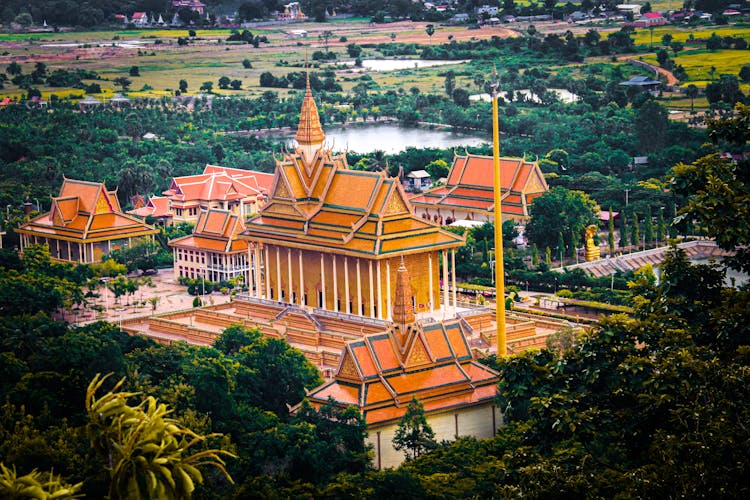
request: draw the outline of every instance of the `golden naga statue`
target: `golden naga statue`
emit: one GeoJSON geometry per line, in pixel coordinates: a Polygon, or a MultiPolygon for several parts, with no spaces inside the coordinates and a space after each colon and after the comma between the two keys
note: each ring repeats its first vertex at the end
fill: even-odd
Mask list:
{"type": "Polygon", "coordinates": [[[598,231],[598,227],[593,224],[586,227],[586,248],[585,255],[586,261],[594,261],[600,259],[600,248],[596,245],[594,241],[594,237],[598,231]]]}

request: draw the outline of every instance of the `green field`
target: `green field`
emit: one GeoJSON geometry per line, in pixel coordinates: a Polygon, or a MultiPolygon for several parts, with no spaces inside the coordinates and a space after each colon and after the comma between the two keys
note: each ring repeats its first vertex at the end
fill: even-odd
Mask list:
{"type": "MultiPolygon", "coordinates": [[[[741,37],[750,42],[750,24],[735,24],[737,25],[717,26],[696,26],[698,27],[667,26],[655,27],[653,31],[653,38],[654,46],[661,44],[662,36],[668,33],[673,36],[673,41],[678,41],[684,43],[691,38],[698,39],[708,39],[713,32],[722,37],[728,36],[737,37],[741,37]]],[[[649,29],[639,28],[632,35],[635,45],[648,45],[651,41],[652,34],[649,29]]]]}

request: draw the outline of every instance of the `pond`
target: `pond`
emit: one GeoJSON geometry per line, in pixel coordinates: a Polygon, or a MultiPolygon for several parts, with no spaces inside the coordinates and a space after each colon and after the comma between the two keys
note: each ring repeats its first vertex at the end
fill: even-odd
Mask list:
{"type": "MultiPolygon", "coordinates": [[[[469,62],[469,60],[432,60],[410,59],[366,59],[362,61],[362,70],[377,71],[388,71],[410,69],[432,67],[437,66],[459,64],[469,62]]],[[[354,67],[354,61],[350,61],[342,63],[348,66],[354,67]]]]}
{"type": "Polygon", "coordinates": [[[326,139],[326,144],[335,151],[347,150],[359,153],[368,153],[379,150],[389,154],[397,153],[410,147],[421,148],[447,148],[465,146],[477,146],[491,142],[491,138],[478,134],[471,134],[457,133],[449,131],[410,127],[402,127],[395,124],[369,124],[360,126],[334,127],[325,129],[326,139]]]}

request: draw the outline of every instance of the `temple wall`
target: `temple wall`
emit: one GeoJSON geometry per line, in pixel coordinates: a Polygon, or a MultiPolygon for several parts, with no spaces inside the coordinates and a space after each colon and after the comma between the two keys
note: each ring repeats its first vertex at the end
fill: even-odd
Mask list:
{"type": "MultiPolygon", "coordinates": [[[[435,434],[435,441],[453,440],[461,436],[473,436],[477,438],[488,438],[492,437],[501,423],[500,415],[493,400],[482,405],[427,416],[427,420],[435,434]]],[[[393,446],[393,440],[398,426],[398,422],[380,427],[370,427],[365,443],[372,445],[373,455],[373,466],[377,468],[384,468],[395,467],[402,463],[405,459],[403,451],[397,451],[393,446]]]]}

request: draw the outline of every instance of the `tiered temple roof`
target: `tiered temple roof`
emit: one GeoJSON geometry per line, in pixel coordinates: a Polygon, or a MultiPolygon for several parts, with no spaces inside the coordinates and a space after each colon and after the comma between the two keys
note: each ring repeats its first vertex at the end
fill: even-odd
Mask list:
{"type": "Polygon", "coordinates": [[[323,147],[325,136],[321,127],[317,109],[308,84],[302,107],[299,128],[296,137],[299,147],[278,161],[270,199],[257,216],[249,221],[244,236],[249,239],[290,247],[333,252],[344,255],[376,258],[458,247],[464,244],[462,238],[416,216],[399,181],[378,173],[349,170],[344,154],[336,155],[323,147]]]}
{"type": "Polygon", "coordinates": [[[402,264],[398,271],[398,281],[393,315],[394,323],[384,332],[366,335],[361,339],[348,342],[333,380],[312,391],[307,397],[313,405],[325,405],[330,397],[339,404],[356,406],[361,410],[368,426],[377,426],[396,421],[402,417],[410,401],[415,397],[421,401],[428,413],[445,411],[482,404],[493,400],[496,394],[497,373],[474,359],[461,323],[457,320],[421,325],[415,322],[407,270],[402,264]]]}
{"type": "Polygon", "coordinates": [[[136,237],[155,234],[157,231],[137,218],[122,212],[115,190],[109,192],[103,183],[64,179],[59,196],[52,198],[51,211],[36,218],[19,228],[18,232],[22,234],[80,243],[94,242],[136,237]]]}
{"type": "MultiPolygon", "coordinates": [[[[410,201],[417,209],[422,208],[445,209],[449,214],[452,209],[490,215],[494,212],[494,178],[492,157],[467,154],[456,155],[445,185],[434,188],[412,197],[410,201]]],[[[500,158],[502,205],[503,216],[519,219],[529,218],[529,207],[534,199],[547,191],[548,187],[543,175],[536,162],[529,162],[521,158],[506,158],[500,158]]]]}
{"type": "Polygon", "coordinates": [[[200,213],[193,234],[169,241],[169,246],[191,249],[196,249],[226,253],[247,251],[247,241],[238,239],[237,236],[244,228],[242,217],[227,210],[211,209],[200,213]]]}

